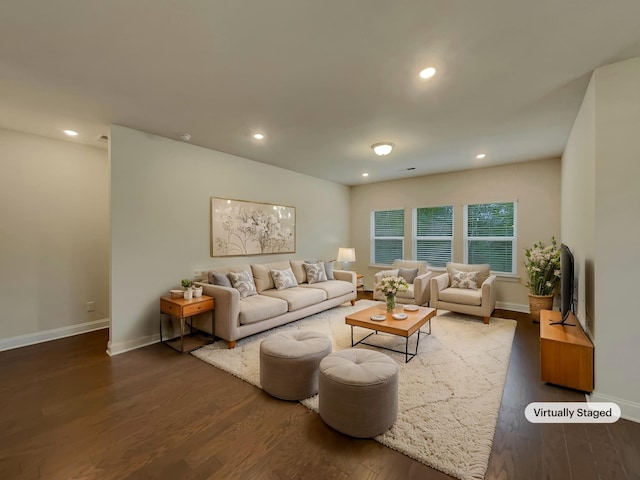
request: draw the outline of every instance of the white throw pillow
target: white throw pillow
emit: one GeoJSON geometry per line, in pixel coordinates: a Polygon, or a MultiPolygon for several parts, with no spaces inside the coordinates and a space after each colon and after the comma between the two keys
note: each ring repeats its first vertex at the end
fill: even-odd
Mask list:
{"type": "Polygon", "coordinates": [[[464,272],[453,269],[453,274],[451,280],[451,288],[457,288],[477,290],[478,288],[477,284],[479,272],[476,271],[472,272],[464,272]]]}
{"type": "Polygon", "coordinates": [[[257,291],[255,285],[252,275],[245,271],[240,272],[230,272],[228,275],[231,281],[233,287],[239,291],[241,298],[245,298],[249,296],[256,295],[257,291]]]}
{"type": "Polygon", "coordinates": [[[291,268],[283,270],[271,270],[271,274],[275,285],[277,290],[282,290],[298,286],[298,284],[291,268]]]}
{"type": "Polygon", "coordinates": [[[309,284],[327,281],[326,273],[323,262],[319,262],[313,264],[305,263],[304,265],[307,275],[307,280],[309,284]]]}

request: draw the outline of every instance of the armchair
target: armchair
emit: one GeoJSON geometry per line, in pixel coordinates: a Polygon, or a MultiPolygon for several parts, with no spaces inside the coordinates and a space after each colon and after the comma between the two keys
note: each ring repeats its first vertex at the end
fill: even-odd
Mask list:
{"type": "Polygon", "coordinates": [[[396,302],[403,304],[428,305],[430,295],[430,286],[429,282],[433,275],[433,272],[429,270],[427,262],[423,261],[403,260],[398,259],[393,262],[392,269],[378,272],[374,277],[374,292],[373,296],[374,300],[385,301],[384,295],[376,288],[379,284],[383,276],[391,275],[398,276],[401,269],[411,279],[411,273],[417,269],[417,274],[412,280],[407,282],[409,286],[408,290],[404,292],[399,292],[396,296],[396,302]]]}
{"type": "Polygon", "coordinates": [[[484,323],[487,325],[495,307],[496,299],[495,275],[490,275],[490,268],[488,264],[461,264],[448,262],[447,267],[447,272],[431,278],[431,290],[430,307],[434,308],[483,317],[484,323]]]}

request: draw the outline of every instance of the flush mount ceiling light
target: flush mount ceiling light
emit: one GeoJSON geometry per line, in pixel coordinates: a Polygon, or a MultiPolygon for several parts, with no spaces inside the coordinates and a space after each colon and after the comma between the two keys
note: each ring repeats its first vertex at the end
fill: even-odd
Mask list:
{"type": "Polygon", "coordinates": [[[395,145],[393,143],[389,142],[382,142],[371,145],[371,147],[376,155],[383,156],[390,154],[395,145]]]}
{"type": "Polygon", "coordinates": [[[368,177],[369,175],[369,174],[365,172],[366,173],[362,173],[362,177],[368,177]]]}
{"type": "Polygon", "coordinates": [[[419,74],[420,78],[424,79],[428,79],[432,77],[436,74],[436,69],[433,67],[429,67],[420,71],[419,74]]]}
{"type": "Polygon", "coordinates": [[[77,133],[76,131],[67,129],[68,130],[64,130],[64,133],[69,136],[73,136],[74,137],[78,135],[78,131],[77,133]]]}
{"type": "Polygon", "coordinates": [[[486,156],[486,154],[482,153],[476,155],[476,159],[484,159],[486,156]]]}
{"type": "Polygon", "coordinates": [[[191,135],[188,133],[182,133],[184,134],[180,134],[179,137],[182,141],[187,142],[189,142],[191,138],[191,135]]]}
{"type": "Polygon", "coordinates": [[[261,140],[265,138],[264,134],[260,133],[255,133],[253,136],[253,138],[257,140],[261,140]]]}

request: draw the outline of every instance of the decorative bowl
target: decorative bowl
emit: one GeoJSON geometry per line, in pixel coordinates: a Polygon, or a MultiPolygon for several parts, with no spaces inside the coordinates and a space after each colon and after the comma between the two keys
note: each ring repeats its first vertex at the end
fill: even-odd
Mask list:
{"type": "Polygon", "coordinates": [[[170,294],[171,298],[183,298],[184,294],[184,290],[178,289],[172,289],[171,291],[170,289],[170,294]]]}
{"type": "Polygon", "coordinates": [[[403,320],[408,318],[408,315],[404,313],[396,313],[392,314],[392,317],[397,320],[403,320]]]}
{"type": "Polygon", "coordinates": [[[419,309],[420,308],[416,305],[414,305],[408,304],[410,305],[405,305],[404,308],[405,311],[409,311],[413,312],[414,311],[418,311],[419,309]]]}

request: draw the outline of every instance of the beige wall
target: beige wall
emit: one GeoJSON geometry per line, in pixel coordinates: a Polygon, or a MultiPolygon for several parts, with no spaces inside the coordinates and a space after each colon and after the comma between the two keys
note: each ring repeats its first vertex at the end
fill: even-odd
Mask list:
{"type": "MultiPolygon", "coordinates": [[[[571,138],[572,144],[580,145],[582,150],[594,151],[593,171],[594,183],[591,196],[571,190],[563,193],[563,203],[575,202],[583,195],[594,207],[593,233],[579,219],[581,211],[572,212],[564,221],[574,237],[581,235],[594,235],[594,284],[592,293],[587,287],[585,301],[588,313],[590,304],[594,305],[592,332],[595,348],[595,390],[591,399],[599,401],[613,401],[620,405],[623,417],[640,421],[640,352],[638,348],[640,330],[634,298],[637,294],[636,272],[640,267],[640,252],[637,247],[640,236],[640,192],[638,188],[640,140],[640,57],[598,69],[594,72],[591,88],[595,91],[585,98],[585,123],[595,122],[595,136],[574,134],[571,138]]],[[[578,159],[566,156],[568,166],[564,176],[579,175],[583,167],[578,159]]]]}
{"type": "Polygon", "coordinates": [[[159,297],[179,285],[181,278],[194,276],[194,272],[206,270],[212,266],[284,260],[294,258],[335,259],[339,247],[349,242],[349,191],[348,187],[242,158],[118,126],[112,126],[111,142],[112,240],[111,304],[112,316],[109,353],[117,353],[159,340],[159,297]],[[296,254],[221,258],[210,258],[210,200],[212,196],[296,206],[297,249],[296,254]]]}
{"type": "Polygon", "coordinates": [[[356,249],[357,262],[352,266],[365,276],[365,285],[371,290],[373,283],[373,275],[381,268],[370,265],[370,211],[405,207],[405,258],[412,258],[411,208],[446,205],[454,205],[454,261],[463,262],[463,204],[517,201],[517,234],[518,270],[516,278],[500,278],[498,284],[498,306],[528,312],[528,301],[524,268],[524,250],[540,239],[546,243],[554,236],[558,237],[560,230],[560,160],[555,158],[545,160],[421,177],[352,187],[351,200],[351,243],[356,249]]]}
{"type": "Polygon", "coordinates": [[[0,303],[3,307],[3,320],[0,324],[0,350],[106,327],[108,323],[109,221],[108,205],[109,185],[108,156],[105,150],[8,130],[0,129],[0,273],[0,303]],[[95,301],[95,312],[86,312],[87,301],[95,301]]]}

